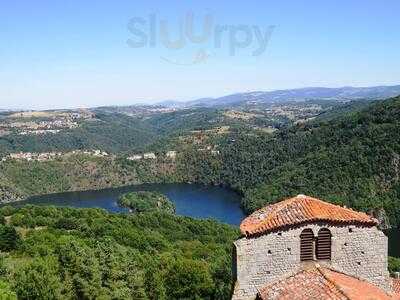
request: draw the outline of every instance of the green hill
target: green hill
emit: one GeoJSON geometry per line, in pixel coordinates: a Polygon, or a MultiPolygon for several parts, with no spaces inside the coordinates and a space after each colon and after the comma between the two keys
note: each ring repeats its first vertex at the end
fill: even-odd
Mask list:
{"type": "Polygon", "coordinates": [[[123,195],[119,198],[118,204],[123,207],[129,208],[131,212],[138,213],[148,212],[155,211],[160,211],[168,213],[175,213],[175,207],[174,203],[169,200],[166,196],[160,193],[156,192],[142,191],[136,192],[130,192],[123,195]]]}
{"type": "Polygon", "coordinates": [[[15,209],[4,207],[0,209],[0,271],[0,299],[65,299],[229,299],[232,282],[231,271],[231,251],[232,243],[239,235],[238,229],[212,221],[202,221],[160,212],[144,213],[139,215],[109,214],[99,209],[80,209],[28,206],[23,208],[15,209]]]}
{"type": "Polygon", "coordinates": [[[320,197],[361,210],[367,210],[379,207],[385,208],[393,223],[400,225],[400,97],[376,103],[364,109],[329,120],[300,125],[281,130],[274,136],[239,136],[233,144],[227,144],[222,153],[221,180],[244,192],[243,206],[248,213],[265,204],[276,201],[284,197],[301,193],[320,197]]]}
{"type": "MultiPolygon", "coordinates": [[[[129,162],[123,157],[93,159],[77,157],[65,158],[51,162],[2,162],[0,169],[0,196],[5,199],[12,195],[24,197],[29,195],[76,190],[111,187],[146,182],[195,182],[209,184],[225,184],[243,193],[243,208],[249,213],[266,204],[300,193],[323,198],[347,206],[366,211],[379,208],[384,208],[393,224],[400,224],[400,96],[389,100],[372,103],[365,107],[364,103],[353,103],[308,122],[284,126],[273,134],[260,131],[233,130],[229,133],[208,139],[206,145],[215,145],[219,153],[214,155],[209,151],[200,151],[205,145],[187,144],[185,140],[181,141],[174,135],[183,130],[192,130],[196,128],[208,128],[215,120],[219,120],[220,114],[209,110],[183,111],[159,116],[144,120],[138,130],[152,128],[148,137],[153,143],[153,151],[173,149],[178,151],[177,161],[158,159],[153,161],[129,162]],[[156,135],[164,138],[152,139],[156,135]]],[[[126,142],[123,148],[128,149],[130,144],[129,139],[124,137],[124,130],[120,130],[121,137],[115,136],[110,129],[110,141],[121,140],[112,144],[119,148],[126,142]]],[[[128,117],[119,121],[134,127],[138,121],[128,117]]]]}
{"type": "Polygon", "coordinates": [[[153,142],[157,135],[150,126],[139,119],[120,114],[97,114],[95,120],[87,121],[83,121],[78,128],[63,130],[56,134],[34,135],[24,135],[12,134],[0,137],[0,154],[16,152],[39,152],[62,151],[70,151],[80,149],[98,149],[109,152],[123,152],[142,147],[153,142]]]}

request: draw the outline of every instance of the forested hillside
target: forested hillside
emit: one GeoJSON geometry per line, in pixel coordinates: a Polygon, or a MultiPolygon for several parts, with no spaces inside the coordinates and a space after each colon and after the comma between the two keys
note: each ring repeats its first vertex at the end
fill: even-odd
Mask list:
{"type": "Polygon", "coordinates": [[[244,194],[243,207],[249,213],[266,204],[300,193],[312,195],[357,209],[366,211],[377,208],[385,208],[393,224],[400,224],[400,117],[400,97],[368,105],[355,103],[340,107],[341,111],[332,111],[308,122],[289,124],[272,133],[250,130],[232,130],[223,134],[192,134],[187,132],[201,126],[206,129],[222,115],[209,110],[197,111],[193,120],[189,117],[194,111],[189,111],[163,115],[145,122],[152,122],[156,132],[175,133],[172,139],[166,133],[152,145],[153,149],[166,151],[172,146],[178,153],[175,160],[166,160],[161,157],[154,160],[130,162],[123,156],[103,158],[92,158],[77,156],[46,162],[27,162],[9,161],[1,163],[0,172],[1,179],[0,192],[5,199],[14,194],[19,194],[23,197],[36,194],[109,187],[148,182],[195,182],[209,184],[226,184],[244,194]],[[177,135],[180,130],[190,135],[177,135]]]}
{"type": "Polygon", "coordinates": [[[383,206],[394,224],[400,223],[400,97],[378,103],[364,109],[327,121],[323,121],[300,125],[279,131],[275,136],[241,136],[234,144],[230,144],[222,151],[221,180],[244,192],[245,196],[243,206],[249,212],[267,203],[276,201],[284,197],[302,193],[316,196],[362,210],[367,210],[383,206]]]}
{"type": "Polygon", "coordinates": [[[168,160],[145,160],[138,162],[130,162],[124,156],[118,157],[94,157],[87,155],[78,154],[59,158],[54,160],[42,162],[34,161],[7,161],[0,164],[0,203],[9,202],[24,199],[30,196],[55,193],[69,191],[74,191],[100,189],[145,183],[172,182],[183,182],[187,180],[175,171],[175,163],[168,160]]]}
{"type": "Polygon", "coordinates": [[[137,119],[121,114],[97,114],[95,119],[90,121],[82,122],[79,127],[62,131],[56,134],[34,135],[25,135],[11,134],[4,136],[0,136],[0,154],[16,152],[39,152],[62,151],[70,151],[80,149],[99,149],[109,152],[125,152],[137,148],[141,148],[148,144],[152,143],[156,137],[156,133],[151,127],[137,119]]]}
{"type": "Polygon", "coordinates": [[[212,221],[200,221],[165,213],[146,213],[134,215],[111,214],[95,209],[80,209],[45,207],[27,207],[16,209],[4,206],[0,211],[0,251],[0,299],[39,299],[216,299],[229,299],[232,282],[231,273],[231,253],[232,241],[239,236],[238,229],[212,221]]]}
{"type": "Polygon", "coordinates": [[[285,124],[291,124],[299,120],[307,119],[329,111],[335,107],[341,107],[343,103],[332,101],[308,101],[300,103],[290,102],[274,105],[247,105],[233,109],[225,108],[189,108],[174,110],[150,106],[136,107],[131,107],[127,110],[117,107],[110,109],[96,109],[81,111],[49,111],[8,113],[0,116],[0,158],[8,153],[25,152],[33,152],[37,153],[57,151],[66,152],[76,150],[90,150],[97,149],[110,153],[119,154],[145,150],[155,145],[162,146],[174,137],[197,131],[215,130],[219,127],[228,127],[232,130],[265,130],[270,131],[280,127],[285,124]]]}
{"type": "Polygon", "coordinates": [[[240,133],[221,145],[220,150],[221,155],[217,158],[203,153],[195,155],[194,151],[185,153],[180,167],[185,169],[189,180],[207,183],[224,183],[242,192],[245,196],[242,203],[245,210],[249,213],[262,206],[296,194],[309,194],[360,210],[367,211],[383,207],[388,214],[393,225],[400,225],[400,97],[385,101],[374,103],[367,107],[354,105],[340,113],[332,113],[307,123],[302,123],[282,129],[273,134],[254,134],[240,133]]]}

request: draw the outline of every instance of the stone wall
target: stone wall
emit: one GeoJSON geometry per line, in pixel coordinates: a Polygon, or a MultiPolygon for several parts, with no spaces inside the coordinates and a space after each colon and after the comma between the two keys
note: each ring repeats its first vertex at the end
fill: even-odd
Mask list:
{"type": "Polygon", "coordinates": [[[235,242],[237,257],[236,261],[237,267],[237,280],[232,300],[255,299],[258,290],[268,284],[295,274],[302,269],[304,262],[300,262],[300,235],[303,229],[309,228],[313,230],[315,237],[321,228],[328,228],[332,235],[332,257],[330,261],[320,261],[320,265],[326,265],[333,269],[357,278],[363,279],[377,285],[385,290],[390,292],[390,285],[389,274],[387,270],[387,238],[384,233],[375,227],[345,226],[337,226],[325,223],[318,223],[301,226],[271,233],[257,237],[248,238],[244,237],[235,242]]]}

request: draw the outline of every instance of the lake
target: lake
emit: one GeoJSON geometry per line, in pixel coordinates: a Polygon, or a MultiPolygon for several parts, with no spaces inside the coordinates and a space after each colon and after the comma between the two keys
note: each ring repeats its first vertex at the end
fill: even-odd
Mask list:
{"type": "MultiPolygon", "coordinates": [[[[230,189],[216,186],[206,186],[194,184],[146,184],[140,185],[94,191],[72,192],[39,196],[33,197],[25,201],[16,203],[15,205],[31,204],[42,205],[70,206],[81,208],[102,208],[114,213],[123,212],[127,212],[128,210],[117,205],[118,199],[122,194],[133,191],[157,191],[167,196],[175,205],[177,214],[201,219],[208,218],[215,219],[221,222],[233,225],[239,225],[241,221],[245,216],[240,207],[241,196],[230,189]]],[[[389,255],[393,256],[400,257],[400,233],[398,229],[385,231],[389,239],[389,255]]]]}
{"type": "Polygon", "coordinates": [[[240,202],[241,196],[235,192],[229,189],[216,186],[206,186],[194,184],[145,184],[139,185],[93,191],[71,192],[31,197],[30,199],[17,203],[18,206],[26,204],[45,205],[68,206],[83,208],[102,208],[114,213],[123,212],[128,212],[128,210],[119,206],[117,202],[119,197],[125,193],[135,191],[154,191],[159,192],[167,196],[175,205],[177,214],[197,218],[211,218],[232,225],[239,225],[241,221],[245,216],[240,207],[240,202]]]}

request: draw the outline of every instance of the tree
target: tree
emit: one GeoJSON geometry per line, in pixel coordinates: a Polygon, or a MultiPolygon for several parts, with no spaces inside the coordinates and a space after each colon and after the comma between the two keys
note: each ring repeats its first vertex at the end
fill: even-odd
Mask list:
{"type": "Polygon", "coordinates": [[[161,266],[153,257],[149,256],[145,258],[147,262],[145,277],[145,286],[147,294],[150,299],[164,300],[168,299],[166,295],[166,289],[164,284],[165,278],[164,274],[161,270],[161,266]]]}
{"type": "Polygon", "coordinates": [[[172,263],[167,272],[166,277],[166,285],[168,297],[170,299],[209,299],[213,293],[212,279],[206,263],[189,259],[178,259],[172,263]]]}
{"type": "Polygon", "coordinates": [[[17,300],[17,298],[16,294],[12,291],[10,286],[9,283],[2,281],[0,281],[0,299],[3,300],[17,300]]]}
{"type": "Polygon", "coordinates": [[[48,208],[32,206],[17,208],[11,217],[18,214],[22,219],[27,215],[35,220],[53,216],[47,226],[37,230],[28,230],[20,246],[16,250],[5,254],[6,259],[3,264],[0,257],[0,278],[10,283],[10,291],[14,290],[19,299],[136,299],[140,300],[193,299],[228,299],[229,295],[228,287],[232,284],[229,268],[230,256],[229,250],[232,242],[238,235],[238,229],[212,221],[203,221],[155,211],[139,214],[111,214],[95,209],[48,208]],[[72,218],[81,230],[70,230],[64,227],[68,222],[56,222],[72,218]]]}
{"type": "Polygon", "coordinates": [[[388,262],[389,272],[391,273],[400,272],[400,258],[390,257],[389,256],[388,262]]]}
{"type": "Polygon", "coordinates": [[[38,257],[20,267],[14,274],[14,289],[19,299],[49,299],[47,300],[56,299],[60,299],[61,284],[61,280],[58,274],[58,263],[54,257],[49,256],[42,258],[38,257]]]}
{"type": "Polygon", "coordinates": [[[16,248],[20,240],[20,238],[18,234],[13,226],[5,225],[0,225],[0,250],[3,251],[8,251],[12,250],[16,248]]]}
{"type": "Polygon", "coordinates": [[[101,295],[101,288],[102,284],[101,279],[101,273],[99,263],[94,254],[94,251],[74,237],[66,237],[61,239],[56,249],[56,253],[59,259],[60,265],[63,270],[63,274],[62,275],[63,279],[71,279],[76,298],[93,299],[101,295]]]}

